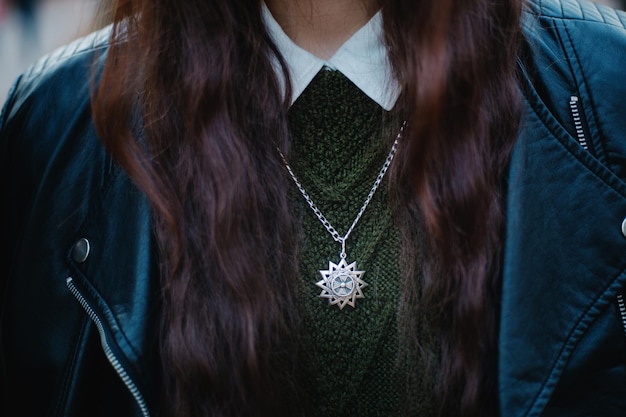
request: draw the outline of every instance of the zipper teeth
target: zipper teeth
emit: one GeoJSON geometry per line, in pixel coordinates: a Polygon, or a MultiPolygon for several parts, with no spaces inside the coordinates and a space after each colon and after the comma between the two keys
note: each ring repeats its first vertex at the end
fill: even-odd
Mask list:
{"type": "MultiPolygon", "coordinates": [[[[570,98],[570,108],[574,122],[577,138],[580,145],[586,150],[588,149],[588,146],[583,127],[578,106],[579,98],[573,94],[570,98]]],[[[626,303],[623,294],[617,294],[617,301],[620,315],[625,336],[626,334],[626,303]]]]}
{"type": "Polygon", "coordinates": [[[617,297],[618,306],[620,314],[625,335],[626,335],[626,303],[625,303],[623,294],[618,294],[617,297]]]}
{"type": "Polygon", "coordinates": [[[583,127],[578,106],[579,97],[572,95],[569,103],[574,122],[577,138],[580,145],[586,150],[588,149],[588,146],[583,127]]]}
{"type": "Polygon", "coordinates": [[[110,347],[106,339],[104,328],[102,322],[75,285],[71,276],[66,279],[66,284],[73,296],[76,298],[87,314],[94,323],[100,335],[102,347],[107,358],[115,370],[129,390],[135,399],[144,417],[149,417],[150,415],[145,401],[137,386],[126,371],[117,358],[110,347]]]}

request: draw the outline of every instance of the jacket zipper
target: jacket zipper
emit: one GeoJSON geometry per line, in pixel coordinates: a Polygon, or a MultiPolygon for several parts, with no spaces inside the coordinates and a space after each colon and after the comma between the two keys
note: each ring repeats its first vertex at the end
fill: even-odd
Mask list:
{"type": "Polygon", "coordinates": [[[102,322],[75,285],[72,276],[66,279],[66,284],[72,294],[78,301],[95,325],[100,335],[101,343],[102,347],[107,358],[130,392],[135,399],[144,417],[149,417],[150,415],[145,401],[137,386],[113,352],[107,341],[104,329],[102,322]]]}
{"type": "Polygon", "coordinates": [[[617,296],[617,301],[620,315],[624,332],[625,337],[626,335],[626,305],[623,294],[619,293],[617,296]]]}
{"type": "MultiPolygon", "coordinates": [[[[579,100],[578,96],[572,95],[569,102],[571,113],[573,118],[578,142],[585,150],[588,150],[588,145],[581,118],[579,108],[579,100]]],[[[617,302],[620,316],[625,337],[626,335],[626,304],[623,293],[619,293],[617,296],[617,302]]]]}
{"type": "Polygon", "coordinates": [[[588,146],[584,131],[579,109],[578,105],[579,99],[576,95],[572,95],[569,103],[571,112],[574,122],[577,137],[579,144],[584,148],[582,149],[588,150],[588,146]]]}

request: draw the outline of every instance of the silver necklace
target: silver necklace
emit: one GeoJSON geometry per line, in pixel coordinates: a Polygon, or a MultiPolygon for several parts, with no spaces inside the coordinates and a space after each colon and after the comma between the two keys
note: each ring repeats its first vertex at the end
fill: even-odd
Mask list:
{"type": "Polygon", "coordinates": [[[368,285],[362,278],[365,272],[358,270],[356,262],[347,263],[346,244],[347,240],[368,206],[388,169],[395,155],[399,141],[402,136],[406,123],[404,121],[380,170],[361,208],[346,233],[342,237],[317,207],[296,176],[282,152],[278,149],[281,158],[287,170],[298,189],[316,216],[335,241],[341,244],[341,251],[339,257],[339,263],[328,262],[328,269],[319,271],[323,278],[315,284],[321,288],[320,298],[329,299],[329,305],[337,305],[341,310],[347,305],[355,307],[356,299],[364,298],[363,289],[368,285]]]}

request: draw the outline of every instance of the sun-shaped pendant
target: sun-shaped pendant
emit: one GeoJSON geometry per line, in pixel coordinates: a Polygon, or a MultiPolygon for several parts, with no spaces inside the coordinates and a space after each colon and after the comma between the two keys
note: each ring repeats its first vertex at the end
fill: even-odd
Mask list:
{"type": "Polygon", "coordinates": [[[348,305],[355,307],[356,298],[364,298],[362,289],[369,285],[361,279],[365,271],[357,271],[356,261],[348,265],[343,256],[338,265],[330,261],[328,270],[320,270],[323,279],[315,284],[322,289],[320,296],[322,298],[329,298],[329,305],[337,305],[341,309],[348,305]]]}

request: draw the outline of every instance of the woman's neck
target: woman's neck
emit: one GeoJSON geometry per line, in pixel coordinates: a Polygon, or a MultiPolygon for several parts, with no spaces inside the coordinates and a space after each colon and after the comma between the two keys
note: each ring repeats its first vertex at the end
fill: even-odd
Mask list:
{"type": "Polygon", "coordinates": [[[333,56],[340,46],[344,43],[356,32],[376,13],[378,1],[374,0],[266,0],[266,3],[272,14],[284,31],[297,45],[322,59],[326,60],[333,56]]]}

